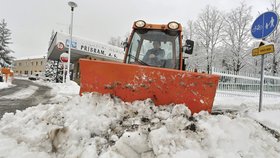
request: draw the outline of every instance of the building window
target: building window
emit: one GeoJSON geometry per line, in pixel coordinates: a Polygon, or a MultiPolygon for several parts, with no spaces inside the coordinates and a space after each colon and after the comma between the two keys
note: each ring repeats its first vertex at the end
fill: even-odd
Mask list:
{"type": "Polygon", "coordinates": [[[28,75],[28,71],[25,71],[24,74],[28,75]]]}
{"type": "Polygon", "coordinates": [[[32,67],[33,66],[33,62],[31,62],[32,67]]]}
{"type": "Polygon", "coordinates": [[[22,74],[22,71],[20,71],[20,74],[22,74]]]}
{"type": "Polygon", "coordinates": [[[41,61],[41,65],[43,65],[43,61],[41,61]]]}
{"type": "Polygon", "coordinates": [[[36,65],[37,67],[38,63],[36,60],[36,65]]]}
{"type": "Polygon", "coordinates": [[[21,63],[19,63],[19,66],[21,66],[21,63]]]}
{"type": "Polygon", "coordinates": [[[18,73],[18,71],[15,72],[18,73]]]}
{"type": "Polygon", "coordinates": [[[32,70],[31,72],[31,76],[33,74],[32,70]]]}

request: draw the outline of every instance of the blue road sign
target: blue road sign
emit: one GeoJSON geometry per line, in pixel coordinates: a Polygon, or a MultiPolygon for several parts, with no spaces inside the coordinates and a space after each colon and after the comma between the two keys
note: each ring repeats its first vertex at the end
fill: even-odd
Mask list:
{"type": "MultiPolygon", "coordinates": [[[[71,48],[76,48],[77,46],[77,42],[72,40],[71,48]]],[[[66,46],[69,47],[70,40],[68,39],[66,39],[66,46]]]]}
{"type": "Polygon", "coordinates": [[[277,13],[276,13],[272,11],[268,11],[260,15],[254,22],[251,28],[251,30],[252,36],[258,39],[266,38],[268,36],[276,29],[279,21],[277,13]]]}

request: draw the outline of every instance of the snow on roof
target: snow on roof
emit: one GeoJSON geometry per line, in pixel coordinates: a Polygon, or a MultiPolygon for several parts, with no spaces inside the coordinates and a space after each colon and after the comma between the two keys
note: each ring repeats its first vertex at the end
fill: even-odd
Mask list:
{"type": "Polygon", "coordinates": [[[33,59],[46,58],[47,56],[48,55],[44,55],[40,54],[42,55],[37,55],[25,57],[20,57],[15,59],[15,61],[18,60],[24,60],[29,59],[33,59]]]}
{"type": "MultiPolygon", "coordinates": [[[[104,43],[97,41],[95,41],[95,40],[84,37],[82,37],[78,35],[73,35],[73,38],[76,38],[80,40],[87,40],[85,41],[96,43],[102,45],[107,45],[105,46],[109,47],[122,50],[123,48],[118,47],[110,44],[104,43]]],[[[68,36],[70,35],[64,32],[59,32],[59,31],[56,33],[63,34],[64,36],[68,36]]],[[[123,52],[122,52],[123,54],[125,53],[123,52]]]]}

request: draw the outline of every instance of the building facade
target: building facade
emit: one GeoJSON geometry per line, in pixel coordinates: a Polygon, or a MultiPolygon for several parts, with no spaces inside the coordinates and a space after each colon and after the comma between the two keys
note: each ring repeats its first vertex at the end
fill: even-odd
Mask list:
{"type": "Polygon", "coordinates": [[[119,62],[123,62],[125,53],[124,49],[118,47],[103,43],[83,38],[77,36],[73,36],[72,40],[70,43],[69,34],[61,33],[62,32],[57,32],[53,35],[52,39],[49,44],[48,54],[47,56],[48,60],[57,61],[55,62],[60,62],[60,55],[63,53],[68,53],[70,44],[71,43],[71,54],[70,61],[73,65],[70,69],[70,78],[78,83],[79,83],[79,62],[78,62],[80,58],[85,58],[95,60],[110,61],[119,62]]]}
{"type": "Polygon", "coordinates": [[[46,56],[41,56],[43,57],[34,57],[18,59],[14,60],[13,65],[13,70],[15,75],[20,76],[28,76],[43,73],[45,72],[46,68],[47,59],[46,56]]]}

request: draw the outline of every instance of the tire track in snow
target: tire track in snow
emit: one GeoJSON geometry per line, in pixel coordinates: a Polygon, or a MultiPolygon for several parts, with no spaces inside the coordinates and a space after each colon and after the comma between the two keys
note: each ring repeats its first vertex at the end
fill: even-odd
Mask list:
{"type": "Polygon", "coordinates": [[[32,85],[30,86],[25,89],[23,89],[19,91],[9,95],[7,95],[0,97],[0,99],[24,99],[29,97],[33,95],[33,94],[40,88],[32,85]]]}

